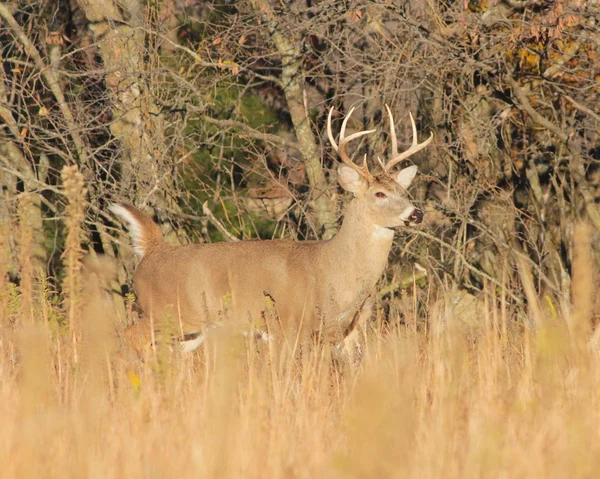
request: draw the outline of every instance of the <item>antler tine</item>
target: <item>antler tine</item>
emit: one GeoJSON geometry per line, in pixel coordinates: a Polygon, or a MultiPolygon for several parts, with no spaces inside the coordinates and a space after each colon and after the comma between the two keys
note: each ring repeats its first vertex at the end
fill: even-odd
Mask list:
{"type": "Polygon", "coordinates": [[[349,120],[355,109],[355,107],[352,107],[350,111],[348,113],[343,120],[340,132],[340,142],[343,142],[345,137],[345,132],[347,124],[349,120]]]}
{"type": "Polygon", "coordinates": [[[387,111],[389,117],[390,125],[390,135],[392,143],[392,151],[395,156],[397,153],[397,139],[395,131],[395,124],[394,120],[393,115],[388,105],[386,103],[385,107],[387,111]]]}
{"type": "Polygon", "coordinates": [[[394,127],[393,118],[390,109],[386,106],[390,120],[390,127],[392,143],[392,154],[394,155],[388,162],[385,168],[388,173],[391,169],[391,168],[401,161],[409,157],[428,146],[433,138],[433,131],[427,140],[419,144],[417,140],[417,129],[411,112],[409,112],[409,116],[411,123],[413,137],[411,147],[407,150],[401,153],[398,152],[397,147],[397,142],[394,127]]]}
{"type": "Polygon", "coordinates": [[[331,122],[331,118],[333,110],[332,106],[329,111],[327,122],[327,130],[328,138],[334,149],[337,153],[339,151],[337,143],[336,143],[332,133],[331,122]]]}
{"type": "Polygon", "coordinates": [[[361,168],[363,170],[370,176],[372,176],[369,171],[368,166],[367,158],[367,154],[365,154],[363,160],[363,164],[361,168]]]}
{"type": "Polygon", "coordinates": [[[353,140],[376,131],[377,130],[368,130],[354,133],[347,137],[345,137],[345,132],[348,121],[354,110],[354,108],[351,109],[344,119],[341,128],[339,137],[340,141],[339,145],[336,143],[332,133],[331,122],[331,118],[333,110],[333,106],[329,111],[327,125],[327,131],[328,137],[334,149],[338,154],[343,162],[354,169],[362,176],[369,179],[371,176],[366,165],[366,156],[365,159],[364,167],[360,167],[351,160],[346,151],[346,148],[349,142],[353,140]]]}

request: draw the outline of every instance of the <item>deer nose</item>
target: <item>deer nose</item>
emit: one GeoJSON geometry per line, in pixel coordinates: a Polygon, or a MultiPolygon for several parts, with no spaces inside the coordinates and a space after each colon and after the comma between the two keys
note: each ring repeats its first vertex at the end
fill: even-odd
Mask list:
{"type": "Polygon", "coordinates": [[[422,223],[424,215],[424,213],[419,209],[414,208],[414,210],[409,217],[409,221],[418,224],[422,223]]]}

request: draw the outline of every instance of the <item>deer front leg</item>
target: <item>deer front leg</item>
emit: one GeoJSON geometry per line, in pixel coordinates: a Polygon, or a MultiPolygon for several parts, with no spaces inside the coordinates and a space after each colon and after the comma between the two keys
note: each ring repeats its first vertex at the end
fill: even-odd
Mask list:
{"type": "Polygon", "coordinates": [[[374,303],[374,294],[365,299],[361,307],[356,313],[352,321],[346,331],[345,337],[338,346],[342,353],[346,357],[350,364],[358,364],[362,358],[363,352],[363,348],[361,344],[361,333],[364,333],[364,326],[366,325],[366,321],[371,317],[374,303]]]}

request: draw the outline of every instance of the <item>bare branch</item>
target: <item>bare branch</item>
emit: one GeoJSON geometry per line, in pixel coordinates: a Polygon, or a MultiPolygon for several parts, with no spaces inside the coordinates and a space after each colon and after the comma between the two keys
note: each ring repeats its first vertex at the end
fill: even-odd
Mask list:
{"type": "MultiPolygon", "coordinates": [[[[445,248],[449,249],[451,251],[461,260],[465,267],[477,275],[488,280],[491,283],[500,288],[504,288],[506,286],[485,272],[470,264],[464,254],[456,248],[442,239],[435,236],[425,231],[417,230],[416,234],[424,237],[436,242],[445,248]]],[[[514,300],[516,304],[521,304],[523,303],[522,299],[518,297],[511,292],[507,290],[507,294],[514,300]]]]}
{"type": "Polygon", "coordinates": [[[218,218],[213,213],[208,206],[207,200],[202,206],[204,214],[213,225],[231,242],[235,242],[240,241],[238,238],[231,234],[218,218]]]}
{"type": "Polygon", "coordinates": [[[523,89],[515,80],[509,72],[506,76],[508,82],[518,99],[521,106],[527,112],[534,122],[552,132],[562,141],[566,144],[568,141],[568,135],[564,131],[544,117],[533,108],[527,97],[527,95],[523,89]]]}
{"type": "Polygon", "coordinates": [[[325,239],[332,237],[336,230],[335,202],[332,202],[327,192],[329,186],[321,164],[321,156],[311,127],[304,100],[305,91],[302,64],[301,41],[295,37],[277,15],[270,0],[256,0],[256,6],[262,15],[276,49],[281,58],[282,64],[281,82],[286,98],[288,107],[303,157],[306,171],[312,190],[312,194],[318,223],[324,230],[323,235],[325,239]]]}
{"type": "Polygon", "coordinates": [[[513,9],[521,10],[534,7],[542,4],[545,0],[502,0],[513,9]]]}
{"type": "Polygon", "coordinates": [[[571,97],[569,95],[563,94],[562,96],[570,102],[576,109],[589,115],[593,118],[598,121],[600,121],[600,115],[595,112],[591,109],[583,105],[576,101],[571,97]]]}
{"type": "Polygon", "coordinates": [[[300,150],[300,146],[298,143],[289,141],[279,136],[272,134],[261,132],[240,121],[232,120],[222,120],[213,118],[207,115],[202,115],[200,118],[205,122],[223,128],[239,128],[248,136],[255,139],[277,144],[282,146],[300,150]]]}
{"type": "Polygon", "coordinates": [[[87,155],[83,141],[79,134],[79,128],[75,121],[74,117],[64,95],[56,70],[51,66],[45,63],[38,51],[22,29],[8,9],[5,4],[0,4],[0,17],[4,18],[13,31],[16,37],[25,49],[28,55],[34,59],[36,65],[56,99],[63,116],[67,123],[68,131],[74,142],[79,159],[83,164],[87,163],[87,155]]]}
{"type": "Polygon", "coordinates": [[[170,44],[173,48],[184,52],[191,56],[194,60],[194,62],[200,66],[222,70],[226,69],[234,71],[236,70],[248,72],[254,77],[270,82],[283,88],[282,82],[279,78],[268,75],[262,75],[242,65],[235,63],[221,63],[207,62],[196,52],[185,46],[175,43],[170,39],[161,35],[160,38],[170,44]]]}

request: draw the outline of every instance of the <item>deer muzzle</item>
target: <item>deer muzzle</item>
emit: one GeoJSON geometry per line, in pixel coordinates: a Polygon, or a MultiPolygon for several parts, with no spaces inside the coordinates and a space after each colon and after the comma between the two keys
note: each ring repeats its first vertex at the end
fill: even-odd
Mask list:
{"type": "Polygon", "coordinates": [[[423,211],[419,209],[415,208],[408,218],[408,221],[411,223],[418,224],[422,223],[424,215],[423,211]]]}

